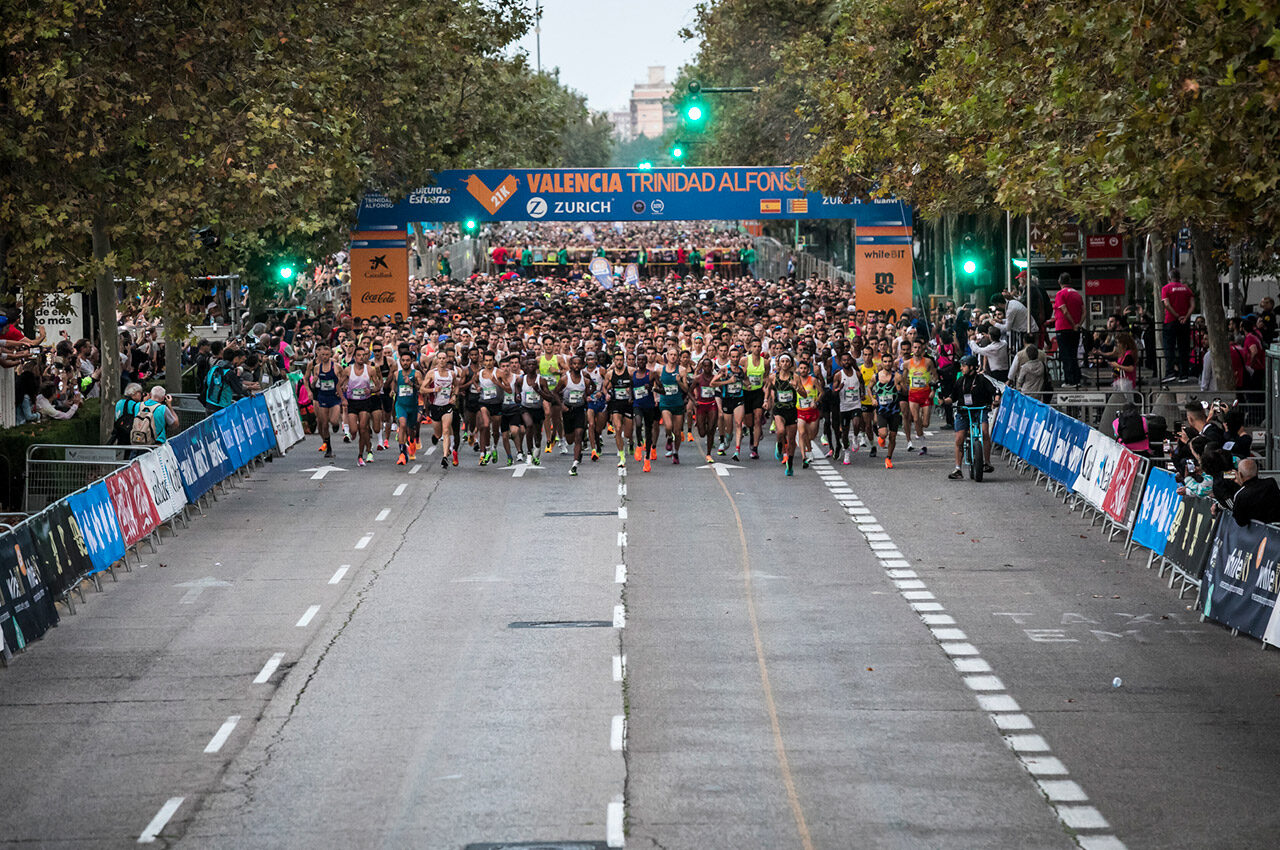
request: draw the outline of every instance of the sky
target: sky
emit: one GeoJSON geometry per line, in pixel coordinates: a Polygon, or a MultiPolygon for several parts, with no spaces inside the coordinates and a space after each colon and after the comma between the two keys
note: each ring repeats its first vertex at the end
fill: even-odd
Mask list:
{"type": "MultiPolygon", "coordinates": [[[[666,79],[673,80],[678,68],[692,59],[698,45],[694,41],[684,42],[677,34],[681,26],[692,25],[694,0],[542,0],[543,9],[541,42],[543,70],[560,67],[560,82],[585,94],[592,110],[624,109],[628,106],[632,84],[647,79],[647,68],[651,65],[666,65],[666,79]]],[[[528,52],[531,67],[536,63],[535,36],[532,30],[518,45],[528,52]]]]}

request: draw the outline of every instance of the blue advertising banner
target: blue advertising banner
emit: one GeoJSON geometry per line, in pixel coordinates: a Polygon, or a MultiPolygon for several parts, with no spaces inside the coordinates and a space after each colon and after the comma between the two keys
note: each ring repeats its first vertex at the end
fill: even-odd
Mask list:
{"type": "Polygon", "coordinates": [[[212,419],[205,419],[187,429],[168,442],[177,458],[180,473],[188,501],[193,503],[233,472],[234,468],[221,441],[221,431],[212,419]]]}
{"type": "Polygon", "coordinates": [[[1133,541],[1159,555],[1163,555],[1170,531],[1173,525],[1181,499],[1176,492],[1177,484],[1174,474],[1165,469],[1153,465],[1148,476],[1133,531],[1133,541]]]}
{"type": "Polygon", "coordinates": [[[277,445],[277,438],[273,430],[269,407],[266,396],[258,393],[251,398],[251,411],[258,436],[254,448],[255,454],[261,454],[273,451],[277,445]]]}
{"type": "Polygon", "coordinates": [[[1031,446],[1030,432],[1036,410],[1041,407],[1040,403],[1024,395],[1019,401],[1016,421],[1010,422],[1013,433],[1009,446],[1016,456],[1026,459],[1031,446]]]}
{"type": "MultiPolygon", "coordinates": [[[[249,458],[255,457],[270,449],[270,445],[264,448],[264,440],[258,413],[259,401],[264,414],[266,410],[264,396],[258,395],[245,400],[243,423],[246,441],[246,452],[249,458]]],[[[274,435],[272,435],[270,443],[274,446],[274,435]]]]}
{"type": "Polygon", "coordinates": [[[1051,429],[1052,417],[1056,412],[1044,405],[1034,401],[1031,409],[1021,456],[1034,468],[1041,472],[1047,472],[1048,461],[1045,449],[1046,443],[1051,437],[1051,429]]]}
{"type": "Polygon", "coordinates": [[[1065,485],[1070,489],[1074,489],[1074,484],[1079,475],[1084,456],[1089,434],[1092,429],[1086,424],[1062,414],[1055,432],[1055,440],[1051,462],[1051,476],[1056,481],[1065,485]]]}
{"type": "Polygon", "coordinates": [[[1009,431],[1009,423],[1021,394],[1011,388],[1007,388],[1002,395],[1001,404],[997,411],[992,430],[992,438],[994,445],[1007,446],[1007,435],[1009,431]]]}
{"type": "Polygon", "coordinates": [[[480,221],[597,221],[854,219],[859,226],[910,226],[911,210],[903,201],[885,200],[846,203],[807,190],[792,168],[774,167],[450,170],[434,173],[435,185],[414,190],[397,203],[377,193],[364,196],[359,207],[357,231],[403,231],[409,222],[480,221]]]}
{"type": "MultiPolygon", "coordinates": [[[[1280,559],[1280,532],[1256,521],[1243,528],[1230,517],[1225,517],[1218,525],[1217,532],[1203,572],[1200,599],[1204,616],[1260,639],[1268,638],[1268,628],[1274,616],[1279,579],[1277,570],[1280,559]]],[[[1275,639],[1274,628],[1269,638],[1275,639]]]]}
{"type": "Polygon", "coordinates": [[[243,415],[245,400],[240,400],[230,407],[219,411],[212,417],[220,431],[222,443],[230,460],[233,470],[237,470],[245,465],[243,415]]]}
{"type": "Polygon", "coordinates": [[[125,557],[125,545],[105,481],[99,480],[85,490],[71,495],[66,500],[78,526],[94,572],[100,572],[125,557]]]}

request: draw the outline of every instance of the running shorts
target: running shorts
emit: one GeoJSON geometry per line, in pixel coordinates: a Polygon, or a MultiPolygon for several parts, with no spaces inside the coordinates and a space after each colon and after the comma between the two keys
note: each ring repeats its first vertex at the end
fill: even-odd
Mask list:
{"type": "Polygon", "coordinates": [[[576,430],[586,430],[586,406],[572,407],[566,406],[563,416],[563,421],[565,433],[567,434],[576,430]]]}
{"type": "Polygon", "coordinates": [[[722,412],[725,414],[730,414],[744,403],[744,396],[726,396],[721,398],[722,406],[722,412]]]}
{"type": "Polygon", "coordinates": [[[891,433],[895,433],[901,428],[903,419],[900,412],[891,413],[877,412],[877,424],[879,428],[885,428],[891,433]]]}
{"type": "Polygon", "coordinates": [[[910,403],[927,406],[932,405],[932,390],[928,387],[922,388],[913,388],[908,391],[908,399],[910,403]]]}
{"type": "Polygon", "coordinates": [[[393,411],[395,404],[393,397],[388,394],[382,394],[379,396],[381,409],[384,413],[389,414],[393,411]]]}
{"type": "Polygon", "coordinates": [[[798,409],[796,415],[798,419],[807,422],[815,422],[819,420],[820,416],[819,410],[815,408],[810,408],[806,409],[798,409]]]}
{"type": "Polygon", "coordinates": [[[394,405],[394,414],[397,419],[403,418],[409,423],[415,422],[419,412],[419,406],[415,403],[406,404],[396,401],[394,405]]]}
{"type": "Polygon", "coordinates": [[[615,414],[619,414],[626,418],[632,418],[632,405],[625,401],[610,401],[607,405],[606,411],[610,417],[615,414]]]}
{"type": "Polygon", "coordinates": [[[969,430],[969,422],[971,417],[975,419],[980,423],[986,423],[988,420],[988,411],[984,409],[980,414],[976,412],[968,413],[961,409],[957,408],[954,417],[954,427],[957,432],[969,430]]]}
{"type": "Polygon", "coordinates": [[[749,413],[762,409],[764,404],[764,392],[762,388],[758,390],[747,390],[742,397],[746,412],[749,413]]]}
{"type": "Polygon", "coordinates": [[[522,407],[523,413],[528,415],[535,426],[540,426],[545,419],[545,413],[542,407],[522,407]]]}
{"type": "Polygon", "coordinates": [[[794,408],[775,408],[774,413],[775,417],[781,418],[785,426],[795,425],[797,421],[797,410],[794,408]]]}
{"type": "Polygon", "coordinates": [[[342,399],[335,394],[329,393],[318,393],[315,397],[316,404],[320,407],[325,408],[330,408],[339,407],[342,403],[342,399]]]}
{"type": "Polygon", "coordinates": [[[444,405],[428,404],[428,411],[430,416],[433,421],[441,421],[446,414],[453,414],[455,405],[451,404],[444,405]]]}
{"type": "Polygon", "coordinates": [[[376,409],[381,409],[379,399],[374,397],[363,399],[348,399],[347,404],[348,414],[371,413],[376,409]]]}

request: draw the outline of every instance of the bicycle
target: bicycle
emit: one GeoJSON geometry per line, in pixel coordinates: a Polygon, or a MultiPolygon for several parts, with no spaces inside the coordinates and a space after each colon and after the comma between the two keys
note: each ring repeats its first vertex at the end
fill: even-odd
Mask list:
{"type": "Polygon", "coordinates": [[[963,446],[963,458],[969,469],[969,477],[978,483],[983,480],[985,458],[982,426],[985,420],[986,407],[959,406],[957,412],[967,418],[968,426],[967,433],[968,437],[963,446]]]}

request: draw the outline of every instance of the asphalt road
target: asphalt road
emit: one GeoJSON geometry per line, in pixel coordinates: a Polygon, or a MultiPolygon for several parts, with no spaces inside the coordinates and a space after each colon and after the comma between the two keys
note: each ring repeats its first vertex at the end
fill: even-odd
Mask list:
{"type": "Polygon", "coordinates": [[[937,432],[925,459],[899,450],[892,472],[860,452],[851,465],[820,463],[787,479],[773,460],[743,461],[716,474],[687,446],[678,468],[659,457],[653,472],[619,475],[607,456],[574,479],[557,453],[539,469],[476,468],[474,454],[446,472],[435,453],[411,467],[350,468],[313,480],[314,440],[259,470],[105,589],[0,675],[0,843],[44,847],[121,847],[145,838],[178,847],[443,848],[540,842],[604,847],[609,840],[643,848],[1272,848],[1280,819],[1268,793],[1280,774],[1280,656],[1198,618],[1163,582],[1056,499],[1000,464],[984,484],[948,481],[947,433],[937,432]]]}

